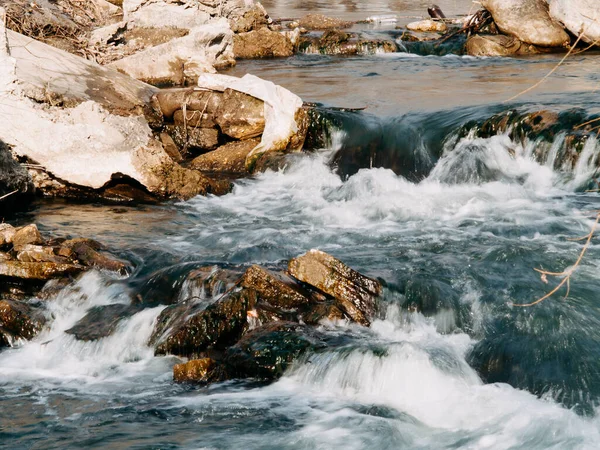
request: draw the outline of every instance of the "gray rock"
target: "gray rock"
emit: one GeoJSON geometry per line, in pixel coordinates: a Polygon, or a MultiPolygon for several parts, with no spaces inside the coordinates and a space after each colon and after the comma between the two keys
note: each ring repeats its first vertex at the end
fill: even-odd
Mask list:
{"type": "Polygon", "coordinates": [[[546,48],[542,48],[527,44],[512,36],[500,35],[473,35],[467,40],[466,47],[467,54],[473,56],[517,56],[544,53],[549,50],[546,48]]]}
{"type": "Polygon", "coordinates": [[[526,43],[544,47],[560,47],[568,45],[570,38],[563,28],[550,17],[546,0],[482,0],[481,5],[492,14],[494,20],[500,31],[515,37],[526,43]]]}
{"type": "Polygon", "coordinates": [[[588,43],[596,42],[600,40],[600,6],[597,0],[550,0],[550,16],[556,21],[561,23],[572,33],[577,36],[582,33],[582,41],[588,43]]]}

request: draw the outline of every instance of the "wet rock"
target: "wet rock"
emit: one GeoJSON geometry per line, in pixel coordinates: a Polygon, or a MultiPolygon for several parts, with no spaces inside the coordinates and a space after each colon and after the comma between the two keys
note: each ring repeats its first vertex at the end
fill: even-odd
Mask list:
{"type": "Polygon", "coordinates": [[[549,2],[550,8],[549,12],[552,19],[564,25],[573,35],[578,36],[582,33],[582,41],[590,44],[594,43],[597,45],[600,38],[600,15],[598,12],[598,3],[593,0],[552,0],[549,2]]]}
{"type": "Polygon", "coordinates": [[[68,251],[82,264],[89,267],[116,272],[123,275],[127,274],[127,264],[114,258],[108,256],[100,252],[102,248],[100,244],[92,240],[79,238],[65,241],[61,246],[63,250],[64,254],[68,251]]]}
{"type": "Polygon", "coordinates": [[[221,369],[216,361],[210,358],[201,358],[203,359],[194,360],[184,363],[175,365],[173,369],[173,377],[175,382],[182,383],[208,383],[218,381],[221,377],[221,369]]]}
{"type": "Polygon", "coordinates": [[[421,42],[434,41],[439,39],[443,36],[438,33],[417,33],[417,34],[410,32],[406,31],[400,36],[400,40],[406,42],[421,42]]]}
{"type": "Polygon", "coordinates": [[[310,311],[303,316],[303,321],[307,324],[312,325],[316,325],[323,321],[333,321],[343,320],[347,318],[340,308],[331,303],[322,303],[317,305],[310,311]]]}
{"type": "Polygon", "coordinates": [[[444,22],[437,21],[431,20],[422,20],[424,21],[413,22],[408,24],[406,28],[411,31],[420,32],[446,32],[448,28],[444,22]]]}
{"type": "Polygon", "coordinates": [[[233,52],[236,59],[254,59],[276,57],[288,57],[293,55],[294,51],[294,46],[288,37],[281,33],[269,30],[268,28],[261,28],[261,29],[249,32],[234,35],[233,40],[233,52]]]}
{"type": "Polygon", "coordinates": [[[230,20],[230,24],[231,28],[234,33],[243,33],[267,27],[271,21],[265,9],[260,3],[256,3],[252,8],[243,14],[243,16],[234,20],[230,20]]]}
{"type": "Polygon", "coordinates": [[[314,287],[336,299],[337,304],[352,320],[368,327],[377,309],[377,298],[382,292],[382,285],[377,281],[367,277],[350,268],[340,261],[328,254],[318,250],[311,250],[305,254],[290,261],[288,267],[289,273],[295,278],[314,287]]]}
{"type": "Polygon", "coordinates": [[[9,224],[5,223],[0,223],[0,248],[9,246],[12,246],[13,238],[16,232],[15,228],[9,224]]]}
{"type": "Polygon", "coordinates": [[[441,9],[438,5],[433,5],[427,9],[428,13],[432,19],[445,19],[446,17],[442,10],[441,9]]]}
{"type": "Polygon", "coordinates": [[[304,327],[295,323],[273,323],[253,330],[247,334],[236,344],[228,349],[224,356],[224,363],[229,377],[255,378],[269,380],[280,378],[290,365],[302,355],[308,351],[320,348],[322,344],[316,339],[308,335],[304,327]]]}
{"type": "Polygon", "coordinates": [[[247,270],[243,277],[241,285],[256,291],[260,302],[264,302],[274,307],[286,310],[292,310],[306,306],[310,303],[309,293],[304,291],[289,277],[285,274],[271,271],[256,265],[254,265],[247,270]]]}
{"type": "Polygon", "coordinates": [[[215,298],[232,289],[239,284],[242,276],[242,272],[234,270],[221,268],[217,266],[201,267],[190,272],[186,279],[184,286],[189,290],[192,295],[199,296],[205,298],[215,298]]]}
{"type": "Polygon", "coordinates": [[[224,20],[193,29],[188,35],[151,48],[111,63],[109,66],[132,77],[156,86],[192,85],[196,83],[200,74],[208,72],[215,72],[216,68],[225,68],[235,64],[233,53],[233,35],[226,21],[224,20]]]}
{"type": "Polygon", "coordinates": [[[181,149],[181,153],[184,154],[189,151],[203,151],[215,149],[219,143],[219,131],[215,128],[200,128],[189,126],[185,127],[180,125],[170,125],[165,128],[166,132],[170,135],[177,146],[181,149]]]}
{"type": "Polygon", "coordinates": [[[543,47],[562,47],[569,44],[570,38],[560,25],[553,21],[548,12],[548,6],[545,0],[482,0],[481,5],[491,13],[496,24],[501,32],[511,35],[526,43],[543,47]]]}
{"type": "Polygon", "coordinates": [[[28,245],[39,245],[45,243],[36,225],[35,224],[31,224],[17,229],[16,230],[12,238],[13,247],[15,251],[20,251],[24,249],[28,245]]]}
{"type": "Polygon", "coordinates": [[[190,163],[190,167],[201,171],[210,172],[215,172],[244,175],[249,173],[246,167],[246,159],[248,155],[259,143],[260,139],[250,139],[242,141],[234,141],[226,144],[213,151],[204,154],[197,157],[190,163]]]}
{"type": "Polygon", "coordinates": [[[85,316],[81,319],[72,327],[64,332],[72,335],[78,340],[85,341],[92,341],[104,338],[113,334],[121,321],[131,316],[139,311],[139,307],[123,304],[113,304],[94,307],[89,310],[85,316]]]}
{"type": "Polygon", "coordinates": [[[38,312],[29,305],[25,303],[11,300],[0,300],[0,347],[10,347],[19,339],[23,339],[30,340],[38,334],[45,322],[43,315],[38,312]]]}
{"type": "Polygon", "coordinates": [[[301,38],[298,47],[300,52],[310,54],[337,55],[363,55],[381,53],[392,53],[397,51],[397,45],[392,41],[384,40],[364,39],[355,34],[350,34],[336,30],[330,30],[323,34],[320,38],[310,37],[301,38]]]}
{"type": "Polygon", "coordinates": [[[0,277],[6,277],[27,280],[49,280],[55,278],[59,278],[79,273],[84,270],[84,267],[76,264],[65,264],[49,262],[23,262],[10,260],[12,261],[0,261],[0,277]]]}
{"type": "Polygon", "coordinates": [[[308,14],[299,20],[297,26],[301,27],[307,30],[318,30],[341,29],[349,28],[353,26],[353,22],[346,21],[336,18],[328,17],[324,15],[318,14],[308,14]]]}
{"type": "Polygon", "coordinates": [[[254,97],[232,89],[226,89],[223,94],[222,102],[216,115],[215,120],[223,133],[235,139],[247,139],[259,136],[264,132],[265,125],[264,102],[254,97]]]}
{"type": "Polygon", "coordinates": [[[53,248],[36,245],[27,244],[17,254],[17,260],[23,262],[42,262],[67,263],[71,262],[67,258],[55,255],[53,248]]]}
{"type": "Polygon", "coordinates": [[[512,36],[500,35],[473,35],[467,40],[466,47],[467,54],[471,56],[516,56],[536,54],[547,52],[548,48],[537,47],[533,45],[527,44],[512,36]]]}
{"type": "MultiPolygon", "coordinates": [[[[7,211],[15,206],[34,193],[34,186],[31,178],[27,170],[20,165],[13,157],[8,147],[4,142],[0,141],[0,213],[7,211]]],[[[2,244],[2,237],[0,237],[0,247],[2,244]]]]}
{"type": "Polygon", "coordinates": [[[166,308],[159,317],[157,327],[151,341],[157,343],[155,349],[156,355],[169,354],[188,357],[196,355],[211,347],[224,348],[236,342],[242,334],[247,326],[247,312],[256,302],[255,294],[248,290],[242,291],[233,293],[199,311],[202,305],[178,305],[166,308]]]}

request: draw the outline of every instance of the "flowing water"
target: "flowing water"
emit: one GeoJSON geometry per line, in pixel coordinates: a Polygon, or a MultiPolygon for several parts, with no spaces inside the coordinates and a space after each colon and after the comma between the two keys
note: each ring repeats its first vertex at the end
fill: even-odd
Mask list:
{"type": "MultiPolygon", "coordinates": [[[[598,448],[600,444],[600,281],[598,277],[600,246],[593,240],[563,299],[565,291],[533,308],[517,308],[513,303],[530,303],[557,284],[550,276],[547,285],[533,268],[562,271],[574,263],[584,243],[570,239],[588,234],[598,208],[598,193],[586,191],[596,176],[600,149],[595,138],[587,141],[575,166],[559,160],[566,135],[559,133],[547,144],[535,139],[520,142],[503,133],[478,138],[473,124],[514,107],[523,113],[545,109],[570,116],[598,114],[598,54],[576,55],[540,88],[510,103],[503,102],[534,83],[559,61],[560,56],[509,59],[426,56],[400,54],[340,58],[302,55],[290,59],[241,63],[231,73],[251,72],[286,86],[306,99],[331,106],[368,107],[363,113],[333,112],[328,142],[322,151],[292,158],[286,169],[237,182],[232,194],[158,206],[123,207],[43,202],[15,219],[23,223],[34,221],[48,234],[92,237],[136,263],[136,272],[126,280],[90,272],[45,304],[50,325],[33,341],[0,353],[0,448],[313,449],[380,449],[392,448],[543,449],[598,448]],[[313,247],[329,252],[354,268],[386,282],[381,316],[368,328],[340,323],[324,323],[321,330],[336,343],[297,362],[280,380],[269,386],[250,381],[228,382],[201,388],[172,383],[173,357],[154,357],[147,343],[165,291],[180,289],[182,278],[195,267],[213,265],[244,267],[256,263],[276,268],[313,247]],[[81,342],[65,332],[94,306],[129,303],[138,292],[155,291],[158,306],[148,307],[122,321],[113,335],[95,342],[81,342]],[[535,156],[544,144],[549,148],[544,159],[535,156]],[[426,315],[410,311],[409,304],[419,305],[426,315]]],[[[296,17],[309,10],[355,19],[375,14],[422,15],[426,2],[272,1],[264,3],[273,16],[296,17]]],[[[449,13],[468,12],[470,1],[438,2],[449,13]]],[[[392,32],[367,26],[368,34],[392,32]]]]}

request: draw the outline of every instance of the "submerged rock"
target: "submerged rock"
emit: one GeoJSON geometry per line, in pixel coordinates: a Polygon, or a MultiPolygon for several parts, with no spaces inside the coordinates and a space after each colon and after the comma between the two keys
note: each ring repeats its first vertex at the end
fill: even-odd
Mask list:
{"type": "Polygon", "coordinates": [[[549,12],[552,19],[563,24],[573,35],[577,36],[582,35],[581,40],[589,44],[595,43],[597,46],[600,39],[600,15],[598,2],[594,0],[550,0],[549,4],[550,8],[549,12]]]}
{"type": "Polygon", "coordinates": [[[353,320],[363,325],[368,326],[374,317],[377,307],[377,298],[382,292],[382,285],[377,281],[367,277],[352,269],[330,255],[318,250],[312,250],[307,253],[290,261],[288,267],[289,273],[295,278],[314,287],[335,298],[338,306],[353,320]]]}
{"type": "Polygon", "coordinates": [[[72,335],[77,339],[83,341],[92,341],[104,338],[113,334],[122,320],[127,318],[139,311],[139,307],[125,304],[113,304],[94,307],[89,310],[85,316],[81,319],[72,327],[64,332],[72,335]]]}
{"type": "Polygon", "coordinates": [[[361,55],[383,53],[393,53],[398,50],[395,42],[387,40],[383,40],[362,38],[360,35],[347,33],[337,30],[328,30],[320,38],[314,37],[304,37],[300,39],[298,51],[309,54],[338,55],[361,55]]]}
{"type": "Polygon", "coordinates": [[[506,34],[513,36],[526,43],[544,47],[562,47],[569,44],[570,40],[568,35],[559,24],[553,21],[548,12],[548,6],[545,0],[482,0],[481,5],[490,12],[499,30],[506,34]]]}
{"type": "Polygon", "coordinates": [[[44,316],[26,303],[9,300],[0,300],[0,348],[13,346],[16,340],[23,339],[30,340],[38,334],[45,322],[44,316]]]}
{"type": "Polygon", "coordinates": [[[217,362],[210,358],[204,358],[202,359],[194,360],[184,363],[175,365],[173,369],[174,381],[181,383],[208,383],[218,381],[222,378],[220,368],[217,362]]]}

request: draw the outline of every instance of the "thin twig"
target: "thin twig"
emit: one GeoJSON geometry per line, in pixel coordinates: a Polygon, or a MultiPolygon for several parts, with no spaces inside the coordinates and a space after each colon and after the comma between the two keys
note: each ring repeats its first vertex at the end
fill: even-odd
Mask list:
{"type": "Polygon", "coordinates": [[[0,201],[1,201],[9,197],[10,196],[15,194],[19,192],[19,190],[18,189],[11,192],[0,197],[0,201]]]}

